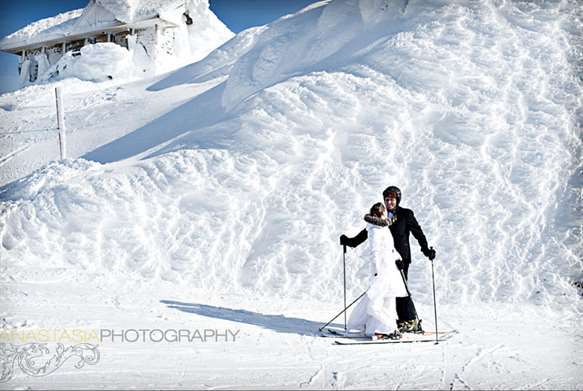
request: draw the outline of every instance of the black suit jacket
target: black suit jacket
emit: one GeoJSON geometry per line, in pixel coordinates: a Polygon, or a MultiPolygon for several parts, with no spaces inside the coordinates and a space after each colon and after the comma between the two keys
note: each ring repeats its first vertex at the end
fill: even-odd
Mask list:
{"type": "MultiPolygon", "coordinates": [[[[427,240],[423,232],[416,219],[412,210],[397,206],[395,213],[397,218],[395,222],[390,226],[390,230],[393,237],[395,248],[407,265],[411,262],[411,253],[409,241],[410,232],[417,239],[422,251],[426,251],[428,248],[427,240]]],[[[347,245],[351,247],[356,247],[368,239],[368,231],[364,228],[358,235],[352,238],[348,238],[347,245]]]]}

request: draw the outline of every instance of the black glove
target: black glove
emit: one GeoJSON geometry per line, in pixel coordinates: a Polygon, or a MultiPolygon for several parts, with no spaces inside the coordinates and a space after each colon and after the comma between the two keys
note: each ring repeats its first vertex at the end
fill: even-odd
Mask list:
{"type": "Polygon", "coordinates": [[[347,244],[348,240],[348,237],[344,234],[340,236],[340,245],[345,246],[349,244],[347,244]]]}
{"type": "Polygon", "coordinates": [[[400,260],[396,260],[395,263],[398,269],[400,270],[404,270],[404,263],[403,261],[399,259],[400,260]]]}
{"type": "Polygon", "coordinates": [[[436,256],[436,251],[432,248],[434,247],[430,247],[422,250],[423,254],[431,261],[433,261],[434,260],[436,256]]]}

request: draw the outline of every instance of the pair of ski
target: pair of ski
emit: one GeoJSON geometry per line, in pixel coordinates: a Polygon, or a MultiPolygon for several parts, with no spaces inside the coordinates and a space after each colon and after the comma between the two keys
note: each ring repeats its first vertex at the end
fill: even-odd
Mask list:
{"type": "MultiPolygon", "coordinates": [[[[361,334],[345,334],[343,330],[336,330],[329,328],[321,330],[321,336],[331,338],[337,338],[334,342],[335,345],[358,345],[381,344],[412,343],[419,343],[436,342],[436,336],[435,332],[426,331],[426,332],[418,334],[414,333],[403,333],[401,339],[391,340],[393,339],[376,339],[376,340],[361,334]]],[[[450,339],[453,335],[457,334],[457,330],[451,330],[449,331],[440,331],[437,336],[439,341],[444,341],[450,339]]]]}

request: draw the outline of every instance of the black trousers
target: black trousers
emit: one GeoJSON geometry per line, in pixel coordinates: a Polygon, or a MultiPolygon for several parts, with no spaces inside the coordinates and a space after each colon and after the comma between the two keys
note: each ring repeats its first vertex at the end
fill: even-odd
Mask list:
{"type": "MultiPolygon", "coordinates": [[[[406,297],[396,297],[396,305],[399,321],[404,321],[413,320],[417,318],[417,314],[414,303],[411,297],[410,296],[406,297]]],[[[404,266],[403,273],[405,277],[406,282],[408,278],[408,273],[409,263],[405,263],[404,266]]]]}

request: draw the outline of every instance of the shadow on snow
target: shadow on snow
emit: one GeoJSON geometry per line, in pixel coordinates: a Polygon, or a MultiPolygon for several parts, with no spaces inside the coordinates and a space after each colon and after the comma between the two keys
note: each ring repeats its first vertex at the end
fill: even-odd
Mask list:
{"type": "MultiPolygon", "coordinates": [[[[187,303],[170,300],[161,300],[161,303],[165,304],[170,308],[189,313],[236,322],[249,324],[273,330],[280,333],[285,333],[298,334],[304,336],[319,336],[319,329],[325,323],[296,318],[292,318],[281,315],[271,315],[248,311],[247,310],[218,307],[203,304],[187,303]]],[[[343,327],[337,324],[334,324],[335,327],[343,327]]]]}

